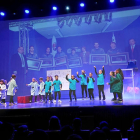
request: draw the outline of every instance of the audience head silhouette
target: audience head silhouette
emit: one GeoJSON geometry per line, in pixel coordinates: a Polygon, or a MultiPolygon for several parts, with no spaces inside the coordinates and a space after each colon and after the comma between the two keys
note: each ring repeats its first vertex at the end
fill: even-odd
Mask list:
{"type": "Polygon", "coordinates": [[[75,118],[73,121],[73,127],[74,131],[80,131],[82,126],[82,123],[80,118],[75,118]]]}
{"type": "Polygon", "coordinates": [[[60,130],[61,126],[59,118],[56,116],[52,116],[49,121],[49,130],[60,130]]]}

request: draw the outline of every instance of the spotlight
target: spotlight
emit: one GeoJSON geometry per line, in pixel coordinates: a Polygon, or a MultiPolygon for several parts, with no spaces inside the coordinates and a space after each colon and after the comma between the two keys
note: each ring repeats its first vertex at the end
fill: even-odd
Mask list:
{"type": "Polygon", "coordinates": [[[52,9],[54,10],[57,10],[57,7],[55,6],[54,5],[52,9]]]}
{"type": "Polygon", "coordinates": [[[5,13],[4,12],[0,12],[1,17],[2,16],[5,16],[5,13]]]}
{"type": "Polygon", "coordinates": [[[28,14],[31,12],[29,10],[25,10],[25,13],[28,14]]]}
{"type": "Polygon", "coordinates": [[[69,6],[66,6],[66,10],[69,10],[70,9],[69,6]]]}
{"type": "Polygon", "coordinates": [[[110,0],[110,3],[114,3],[115,0],[110,0]]]}
{"type": "Polygon", "coordinates": [[[86,5],[84,3],[80,3],[80,6],[83,7],[86,5]]]}

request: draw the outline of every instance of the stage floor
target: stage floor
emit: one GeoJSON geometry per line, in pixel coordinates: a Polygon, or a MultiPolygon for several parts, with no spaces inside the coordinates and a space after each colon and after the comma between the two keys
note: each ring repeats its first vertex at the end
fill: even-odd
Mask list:
{"type": "Polygon", "coordinates": [[[70,99],[62,99],[62,103],[58,103],[58,101],[55,103],[48,103],[50,102],[44,103],[39,103],[41,102],[33,103],[19,104],[11,106],[9,106],[8,102],[7,105],[5,106],[1,104],[0,105],[0,109],[25,109],[42,108],[53,108],[57,107],[55,108],[66,107],[64,108],[69,107],[95,107],[100,106],[98,107],[103,106],[135,106],[140,105],[140,98],[136,98],[136,97],[134,98],[130,97],[124,98],[123,102],[112,102],[111,99],[112,98],[108,99],[107,98],[104,102],[103,100],[99,101],[98,97],[97,97],[92,101],[91,102],[89,98],[87,99],[82,100],[81,98],[76,100],[78,101],[76,103],[74,99],[71,103],[69,100],[70,99]]]}

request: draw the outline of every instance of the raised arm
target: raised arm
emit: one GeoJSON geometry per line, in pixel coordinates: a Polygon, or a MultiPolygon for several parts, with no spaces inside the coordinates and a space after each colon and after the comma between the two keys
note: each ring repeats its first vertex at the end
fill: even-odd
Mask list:
{"type": "Polygon", "coordinates": [[[97,71],[96,66],[94,66],[95,70],[95,74],[98,75],[97,71]]]}
{"type": "Polygon", "coordinates": [[[105,70],[103,65],[102,70],[104,76],[105,74],[105,70]]]}
{"type": "Polygon", "coordinates": [[[77,77],[80,78],[79,73],[78,71],[77,73],[77,77]]]}
{"type": "Polygon", "coordinates": [[[69,81],[68,76],[69,74],[66,75],[66,80],[69,81]]]}

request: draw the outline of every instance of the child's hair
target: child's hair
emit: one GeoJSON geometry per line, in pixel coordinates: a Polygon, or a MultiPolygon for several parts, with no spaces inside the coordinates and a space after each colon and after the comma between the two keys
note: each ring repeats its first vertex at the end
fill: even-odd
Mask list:
{"type": "Polygon", "coordinates": [[[36,80],[37,79],[33,77],[34,78],[31,78],[35,80],[35,82],[39,82],[36,80]]]}
{"type": "Polygon", "coordinates": [[[3,79],[1,79],[0,82],[4,82],[2,83],[5,84],[5,80],[3,79]]]}
{"type": "Polygon", "coordinates": [[[115,77],[115,72],[113,71],[111,71],[113,77],[114,75],[115,77]]]}
{"type": "Polygon", "coordinates": [[[39,80],[43,80],[43,77],[40,77],[39,80]]]}
{"type": "Polygon", "coordinates": [[[123,80],[124,80],[124,78],[123,71],[119,68],[120,69],[116,69],[118,70],[120,75],[121,75],[123,80]]]}
{"type": "Polygon", "coordinates": [[[55,75],[55,77],[58,77],[58,75],[55,75]]]}
{"type": "Polygon", "coordinates": [[[11,77],[14,78],[17,76],[14,74],[13,73],[11,77]]]}
{"type": "Polygon", "coordinates": [[[50,75],[51,80],[49,81],[53,81],[52,75],[51,77],[50,75]]]}

